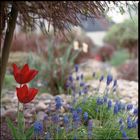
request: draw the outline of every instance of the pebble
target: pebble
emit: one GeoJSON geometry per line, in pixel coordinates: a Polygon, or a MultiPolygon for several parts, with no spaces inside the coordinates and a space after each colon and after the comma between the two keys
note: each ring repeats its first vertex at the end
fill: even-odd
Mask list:
{"type": "Polygon", "coordinates": [[[43,110],[47,109],[47,106],[44,104],[46,103],[40,102],[36,105],[36,110],[40,110],[43,109],[43,110]]]}
{"type": "Polygon", "coordinates": [[[37,120],[39,121],[40,119],[40,121],[44,120],[44,118],[46,115],[46,113],[42,111],[39,111],[37,114],[37,120]]]}

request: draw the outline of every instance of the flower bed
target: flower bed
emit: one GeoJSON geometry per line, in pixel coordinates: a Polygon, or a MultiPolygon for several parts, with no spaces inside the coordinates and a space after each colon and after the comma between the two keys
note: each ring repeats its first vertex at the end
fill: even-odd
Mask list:
{"type": "MultiPolygon", "coordinates": [[[[18,139],[134,139],[138,138],[138,109],[131,104],[124,104],[119,101],[117,96],[115,96],[117,91],[117,80],[112,78],[114,77],[110,74],[108,74],[107,77],[101,76],[99,80],[99,84],[96,88],[92,88],[85,82],[84,75],[79,73],[79,69],[78,65],[75,65],[75,72],[68,77],[66,86],[68,94],[70,94],[71,99],[69,104],[67,104],[67,112],[62,112],[61,110],[64,105],[63,99],[58,96],[55,97],[55,107],[56,111],[52,113],[49,109],[49,105],[45,116],[42,121],[36,119],[36,114],[34,123],[29,126],[25,130],[25,119],[23,114],[26,103],[33,101],[37,93],[37,89],[33,88],[29,88],[26,83],[31,81],[38,72],[29,68],[27,64],[20,70],[15,64],[14,67],[14,76],[16,80],[20,85],[17,89],[17,95],[19,102],[23,103],[23,108],[22,112],[18,110],[17,124],[15,124],[9,119],[7,118],[8,125],[12,133],[13,138],[18,139]],[[99,94],[100,84],[106,80],[106,87],[103,94],[99,94]],[[93,95],[89,94],[89,92],[93,92],[93,95]]],[[[93,77],[94,78],[96,74],[94,72],[93,77]]]]}

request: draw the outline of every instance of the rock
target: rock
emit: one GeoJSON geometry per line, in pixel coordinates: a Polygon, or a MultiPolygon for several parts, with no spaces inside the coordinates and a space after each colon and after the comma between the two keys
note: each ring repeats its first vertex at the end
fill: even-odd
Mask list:
{"type": "Polygon", "coordinates": [[[24,116],[26,118],[30,118],[34,115],[32,114],[28,112],[29,113],[25,113],[24,116]]]}
{"type": "Polygon", "coordinates": [[[2,118],[5,114],[6,110],[2,107],[1,109],[0,107],[1,111],[0,115],[2,118]]]}
{"type": "Polygon", "coordinates": [[[46,113],[42,112],[44,111],[39,111],[37,114],[37,120],[44,120],[44,117],[47,116],[46,113]]]}
{"type": "Polygon", "coordinates": [[[40,101],[36,106],[36,111],[44,110],[47,109],[47,105],[44,105],[46,104],[40,101]]]}
{"type": "Polygon", "coordinates": [[[12,103],[12,101],[10,97],[6,96],[5,97],[1,99],[1,103],[3,104],[7,104],[12,103]]]}
{"type": "Polygon", "coordinates": [[[15,120],[17,117],[17,110],[15,109],[9,109],[8,111],[7,109],[4,115],[4,116],[9,118],[13,120],[15,120]]]}
{"type": "Polygon", "coordinates": [[[48,99],[43,102],[46,104],[46,105],[52,102],[50,101],[52,100],[48,99]]]}
{"type": "Polygon", "coordinates": [[[53,98],[53,96],[47,93],[43,93],[39,95],[39,99],[41,100],[45,100],[44,101],[49,99],[50,100],[54,99],[53,98]]]}
{"type": "Polygon", "coordinates": [[[65,111],[64,107],[61,107],[60,112],[62,113],[66,112],[65,111]]]}

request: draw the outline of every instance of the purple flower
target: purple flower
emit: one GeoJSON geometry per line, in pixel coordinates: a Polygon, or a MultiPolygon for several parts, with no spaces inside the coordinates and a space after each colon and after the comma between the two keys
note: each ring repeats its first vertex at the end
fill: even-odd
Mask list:
{"type": "Polygon", "coordinates": [[[86,84],[84,82],[80,82],[80,87],[84,86],[86,84]]]}
{"type": "Polygon", "coordinates": [[[93,126],[93,122],[94,121],[90,120],[88,122],[88,129],[90,129],[91,130],[93,126]]]}
{"type": "Polygon", "coordinates": [[[90,120],[88,122],[88,138],[91,139],[92,137],[92,132],[93,126],[93,122],[94,121],[90,120]]]}
{"type": "Polygon", "coordinates": [[[130,129],[132,128],[132,121],[128,121],[130,122],[127,122],[127,128],[130,129]]]}
{"type": "Polygon", "coordinates": [[[88,91],[88,89],[86,85],[83,90],[84,93],[86,94],[88,91]]]}
{"type": "Polygon", "coordinates": [[[113,85],[114,88],[117,84],[117,80],[115,78],[113,85]]]}
{"type": "Polygon", "coordinates": [[[138,114],[138,108],[135,108],[133,112],[133,113],[136,117],[138,114]]]}
{"type": "Polygon", "coordinates": [[[133,122],[132,125],[133,128],[136,128],[137,126],[137,122],[133,122]]]}
{"type": "Polygon", "coordinates": [[[119,124],[122,124],[123,121],[122,118],[119,120],[119,124]]]}
{"type": "Polygon", "coordinates": [[[107,86],[111,83],[113,79],[112,75],[109,74],[107,77],[107,81],[106,82],[107,86]]]}
{"type": "Polygon", "coordinates": [[[69,75],[69,81],[72,82],[73,82],[73,78],[72,75],[69,75]]]}
{"type": "Polygon", "coordinates": [[[128,111],[132,109],[133,107],[133,105],[132,104],[128,104],[127,107],[127,109],[128,111]]]}
{"type": "Polygon", "coordinates": [[[65,85],[66,85],[66,88],[69,88],[70,86],[70,84],[68,80],[65,85]]]}
{"type": "Polygon", "coordinates": [[[110,99],[108,102],[108,108],[109,110],[112,106],[112,101],[110,99]]]}
{"type": "Polygon", "coordinates": [[[38,135],[43,133],[43,123],[39,121],[36,121],[34,124],[34,131],[35,135],[38,135]]]}
{"type": "Polygon", "coordinates": [[[56,109],[60,109],[62,105],[62,102],[60,97],[59,96],[55,98],[56,108],[56,109]]]}
{"type": "Polygon", "coordinates": [[[75,67],[75,71],[78,72],[79,67],[76,63],[75,67]]]}
{"type": "Polygon", "coordinates": [[[132,121],[131,120],[130,116],[129,115],[127,118],[127,123],[132,121]]]}
{"type": "Polygon", "coordinates": [[[120,127],[120,131],[122,131],[124,129],[124,125],[121,125],[120,127]]]}
{"type": "Polygon", "coordinates": [[[122,131],[122,135],[123,139],[128,140],[128,139],[127,135],[125,131],[122,131]]]}
{"type": "Polygon", "coordinates": [[[105,96],[103,98],[105,104],[107,101],[107,96],[105,96]]]}
{"type": "Polygon", "coordinates": [[[48,121],[49,119],[47,115],[45,115],[43,120],[48,121]]]}
{"type": "Polygon", "coordinates": [[[53,115],[52,117],[52,121],[57,124],[59,121],[59,117],[57,115],[53,115]]]}
{"type": "Polygon", "coordinates": [[[117,114],[119,110],[118,109],[118,104],[115,104],[114,107],[114,114],[117,114]]]}
{"type": "Polygon", "coordinates": [[[79,91],[79,96],[83,95],[82,94],[82,91],[79,91]]]}
{"type": "Polygon", "coordinates": [[[76,78],[77,81],[80,79],[78,75],[76,78]]]}
{"type": "Polygon", "coordinates": [[[88,119],[88,113],[86,112],[85,111],[83,115],[84,121],[87,121],[88,119]]]}
{"type": "Polygon", "coordinates": [[[80,107],[77,108],[77,113],[81,114],[82,112],[82,108],[80,107]]]}
{"type": "Polygon", "coordinates": [[[77,112],[78,111],[73,111],[72,113],[73,117],[73,121],[76,122],[78,122],[80,120],[79,115],[77,112]]]}
{"type": "Polygon", "coordinates": [[[103,103],[103,99],[102,99],[98,97],[96,102],[98,106],[99,105],[102,105],[103,103]]]}
{"type": "Polygon", "coordinates": [[[69,119],[68,116],[64,116],[63,120],[65,125],[67,125],[69,123],[69,119]]]}
{"type": "Polygon", "coordinates": [[[100,82],[103,81],[104,77],[103,75],[102,75],[99,80],[100,82]]]}
{"type": "Polygon", "coordinates": [[[72,106],[69,106],[69,109],[71,113],[75,110],[74,109],[72,106]]]}
{"type": "Polygon", "coordinates": [[[80,78],[81,76],[81,80],[83,80],[83,74],[81,74],[80,78]]]}
{"type": "Polygon", "coordinates": [[[118,111],[120,111],[122,106],[121,103],[121,102],[116,103],[118,104],[118,111]]]}

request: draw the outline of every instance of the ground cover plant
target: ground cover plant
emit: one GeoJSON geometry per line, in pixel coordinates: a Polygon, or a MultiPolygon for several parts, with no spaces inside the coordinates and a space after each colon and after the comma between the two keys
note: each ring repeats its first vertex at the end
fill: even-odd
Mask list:
{"type": "MultiPolygon", "coordinates": [[[[22,69],[19,69],[15,63],[13,66],[14,73],[14,77],[16,81],[19,85],[19,87],[16,87],[16,93],[18,98],[18,102],[17,125],[14,125],[11,120],[7,118],[7,122],[10,129],[12,133],[14,139],[60,139],[138,139],[138,108],[133,106],[132,104],[124,104],[119,101],[117,95],[117,79],[113,79],[113,75],[109,74],[105,76],[102,75],[99,79],[99,83],[98,87],[94,89],[89,85],[85,81],[83,74],[79,73],[79,69],[78,65],[75,65],[75,71],[69,75],[66,84],[67,92],[71,95],[71,99],[70,104],[68,104],[68,111],[62,114],[60,110],[63,105],[63,99],[58,96],[55,97],[55,105],[56,111],[53,113],[48,111],[42,122],[37,120],[36,119],[36,114],[34,123],[27,129],[25,129],[25,123],[23,114],[24,110],[24,105],[31,102],[35,97],[39,90],[35,88],[31,88],[27,85],[38,73],[38,71],[33,69],[29,68],[28,64],[25,64],[22,69]],[[101,83],[106,81],[106,88],[102,94],[99,92],[101,83]],[[22,111],[19,111],[19,105],[23,105],[22,111]],[[111,97],[116,96],[113,98],[111,97]]],[[[93,73],[93,78],[96,78],[96,73],[93,73]]]]}

